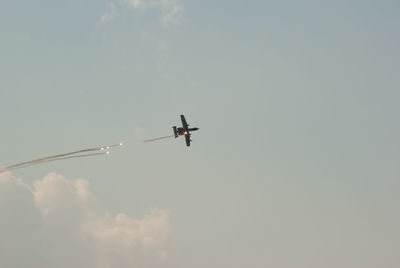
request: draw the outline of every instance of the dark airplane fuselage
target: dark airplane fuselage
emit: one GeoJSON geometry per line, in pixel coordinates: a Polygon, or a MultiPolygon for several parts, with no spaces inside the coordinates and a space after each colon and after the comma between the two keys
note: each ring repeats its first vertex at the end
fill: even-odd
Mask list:
{"type": "Polygon", "coordinates": [[[176,129],[178,130],[177,131],[178,135],[184,135],[189,134],[187,133],[194,131],[196,131],[200,128],[188,128],[186,131],[184,128],[180,127],[176,129]]]}
{"type": "Polygon", "coordinates": [[[200,128],[189,128],[189,124],[187,123],[185,118],[184,115],[181,115],[182,127],[177,128],[176,126],[173,126],[173,129],[175,137],[176,138],[179,136],[185,136],[186,145],[189,146],[190,146],[190,142],[193,141],[190,139],[191,135],[190,132],[195,131],[196,131],[200,128]]]}

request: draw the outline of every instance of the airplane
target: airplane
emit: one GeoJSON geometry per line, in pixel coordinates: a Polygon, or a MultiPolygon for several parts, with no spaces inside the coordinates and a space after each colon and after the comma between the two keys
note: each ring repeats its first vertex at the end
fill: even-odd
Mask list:
{"type": "Polygon", "coordinates": [[[173,129],[175,137],[176,138],[181,135],[184,135],[185,137],[187,147],[188,146],[190,146],[190,142],[192,141],[190,138],[191,134],[189,133],[192,131],[196,131],[200,128],[189,128],[189,124],[187,124],[186,120],[184,116],[185,115],[181,115],[182,127],[177,128],[176,126],[173,126],[173,129]]]}

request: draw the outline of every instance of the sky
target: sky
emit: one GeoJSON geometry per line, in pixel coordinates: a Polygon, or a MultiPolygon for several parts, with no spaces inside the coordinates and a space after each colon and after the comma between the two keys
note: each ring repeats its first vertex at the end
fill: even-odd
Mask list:
{"type": "Polygon", "coordinates": [[[0,267],[150,267],[233,267],[315,268],[326,267],[362,268],[395,267],[400,266],[400,164],[399,83],[400,61],[400,2],[390,0],[304,1],[235,1],[143,0],[31,1],[0,1],[0,149],[0,165],[5,166],[45,156],[108,144],[125,143],[109,155],[52,162],[0,174],[0,267]],[[201,128],[192,135],[192,146],[187,148],[182,137],[147,143],[142,140],[173,134],[171,126],[180,125],[180,114],[185,115],[189,125],[201,128]]]}

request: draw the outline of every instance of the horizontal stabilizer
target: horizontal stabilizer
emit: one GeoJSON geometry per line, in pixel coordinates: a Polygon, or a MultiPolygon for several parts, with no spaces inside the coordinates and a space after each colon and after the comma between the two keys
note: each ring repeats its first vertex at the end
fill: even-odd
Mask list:
{"type": "Polygon", "coordinates": [[[176,125],[175,127],[174,125],[173,129],[175,137],[176,139],[178,137],[178,133],[176,125]]]}

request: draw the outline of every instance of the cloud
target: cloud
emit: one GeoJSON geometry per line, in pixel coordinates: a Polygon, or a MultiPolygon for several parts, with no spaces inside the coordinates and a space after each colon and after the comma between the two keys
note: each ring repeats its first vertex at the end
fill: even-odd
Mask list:
{"type": "Polygon", "coordinates": [[[116,6],[114,2],[110,2],[109,5],[109,10],[101,17],[101,21],[104,25],[105,24],[113,20],[117,17],[117,13],[116,6]]]}
{"type": "Polygon", "coordinates": [[[172,24],[179,24],[183,16],[183,9],[182,7],[177,1],[173,0],[162,0],[164,7],[164,13],[162,17],[162,24],[165,26],[172,24]]]}
{"type": "Polygon", "coordinates": [[[102,207],[90,191],[88,182],[83,179],[70,180],[61,175],[50,173],[44,178],[35,182],[31,186],[14,177],[10,173],[0,174],[0,267],[54,267],[58,268],[69,267],[101,268],[116,267],[171,267],[173,262],[171,254],[168,213],[161,209],[153,209],[141,219],[134,219],[123,213],[113,215],[102,207]]]}
{"type": "Polygon", "coordinates": [[[107,13],[102,16],[101,21],[103,23],[107,23],[117,18],[117,5],[121,7],[127,7],[132,8],[138,10],[145,11],[153,9],[157,9],[161,11],[160,21],[162,25],[167,26],[176,24],[180,23],[183,17],[183,8],[179,1],[180,0],[111,0],[109,9],[107,13]]]}

